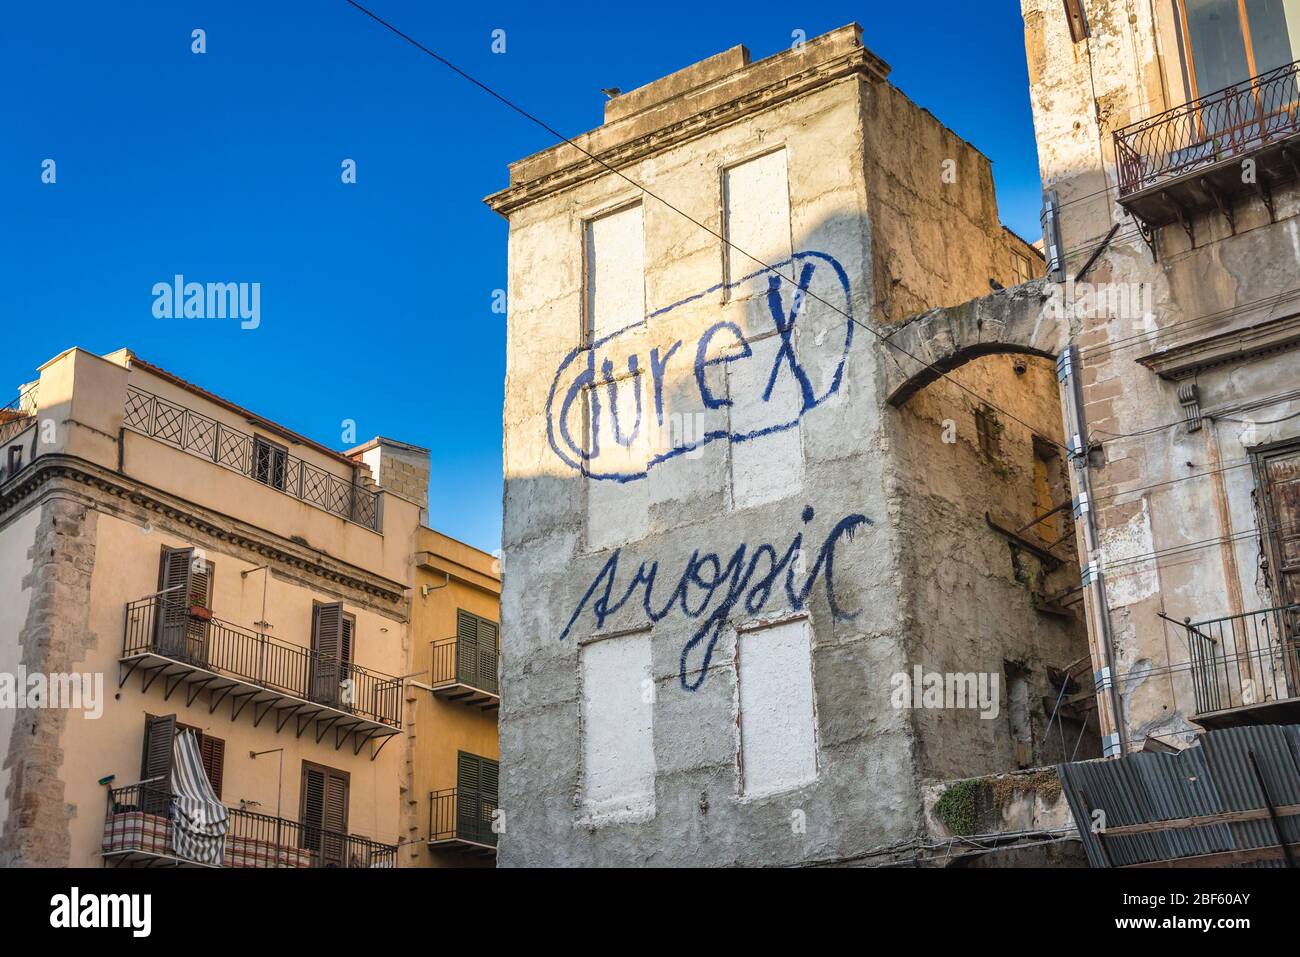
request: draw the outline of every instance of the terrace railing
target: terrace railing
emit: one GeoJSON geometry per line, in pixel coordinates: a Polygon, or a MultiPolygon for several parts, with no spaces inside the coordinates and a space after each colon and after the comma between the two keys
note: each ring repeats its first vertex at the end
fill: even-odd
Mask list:
{"type": "Polygon", "coordinates": [[[34,422],[38,406],[38,384],[34,384],[20,394],[0,409],[0,445],[6,444],[26,429],[34,422]]]}
{"type": "Polygon", "coordinates": [[[1188,175],[1223,161],[1249,155],[1262,147],[1300,135],[1300,60],[1120,129],[1114,135],[1117,160],[1119,194],[1121,198],[1169,180],[1188,175]]]}
{"type": "Polygon", "coordinates": [[[1201,715],[1300,697],[1297,678],[1300,673],[1300,603],[1198,622],[1186,621],[1187,638],[1191,655],[1191,670],[1197,715],[1201,715]]]}
{"type": "Polygon", "coordinates": [[[252,632],[215,617],[191,618],[187,608],[177,608],[162,596],[151,596],[126,605],[123,659],[152,653],[281,694],[320,704],[394,728],[401,728],[401,679],[325,656],[305,647],[252,632]]]}
{"type": "Polygon", "coordinates": [[[381,528],[380,494],[342,478],[275,447],[259,442],[254,436],[168,400],[129,386],[126,400],[124,424],[126,428],[215,463],[337,516],[377,531],[381,528]]]}
{"type": "Polygon", "coordinates": [[[497,846],[497,834],[492,828],[494,814],[497,809],[497,796],[472,789],[453,788],[431,792],[430,799],[429,841],[458,840],[493,847],[497,846]]]}
{"type": "MultiPolygon", "coordinates": [[[[228,807],[229,818],[222,856],[222,866],[254,868],[387,868],[396,866],[396,847],[362,837],[240,808],[228,807]]],[[[102,845],[103,854],[110,859],[121,857],[178,857],[173,839],[173,794],[160,780],[110,789],[102,845]]]]}

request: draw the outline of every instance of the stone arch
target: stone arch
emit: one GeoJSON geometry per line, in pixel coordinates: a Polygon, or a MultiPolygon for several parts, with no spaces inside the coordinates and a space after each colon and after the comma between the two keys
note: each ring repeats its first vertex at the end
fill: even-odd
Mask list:
{"type": "Polygon", "coordinates": [[[1022,354],[1038,356],[1054,361],[1069,340],[1069,328],[1059,309],[1051,308],[1052,286],[1045,280],[1036,280],[955,306],[927,311],[913,317],[888,336],[887,358],[884,364],[887,402],[899,408],[921,389],[938,379],[941,375],[978,357],[993,354],[1022,354]]]}

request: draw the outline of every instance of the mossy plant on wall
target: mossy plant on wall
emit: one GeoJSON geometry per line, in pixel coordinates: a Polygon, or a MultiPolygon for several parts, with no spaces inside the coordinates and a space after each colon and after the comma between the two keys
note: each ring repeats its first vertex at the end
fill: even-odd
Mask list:
{"type": "Polygon", "coordinates": [[[952,833],[960,835],[968,835],[976,832],[977,822],[976,796],[979,786],[977,779],[958,782],[946,788],[935,804],[934,812],[939,821],[952,833]]]}

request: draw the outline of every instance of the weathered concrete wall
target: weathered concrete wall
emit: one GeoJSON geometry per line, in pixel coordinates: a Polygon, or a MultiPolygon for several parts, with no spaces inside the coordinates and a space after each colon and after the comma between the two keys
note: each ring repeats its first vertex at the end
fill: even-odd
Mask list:
{"type": "Polygon", "coordinates": [[[1186,740],[1195,710],[1184,633],[1156,615],[1203,620],[1271,606],[1279,597],[1263,566],[1250,453],[1271,442],[1300,438],[1297,365],[1286,323],[1300,308],[1294,297],[1300,266],[1300,201],[1292,184],[1273,184],[1274,217],[1257,197],[1234,200],[1235,231],[1218,209],[1193,216],[1191,237],[1176,224],[1155,231],[1156,260],[1131,219],[1115,202],[1114,130],[1188,101],[1185,71],[1171,4],[1091,3],[1092,38],[1074,45],[1056,0],[1022,0],[1042,181],[1060,194],[1063,243],[1071,277],[1082,267],[1115,222],[1120,230],[1086,277],[1102,295],[1137,291],[1095,309],[1085,302],[1071,319],[1084,368],[1085,409],[1091,436],[1103,446],[1094,454],[1092,477],[1113,628],[1131,746],[1140,747],[1148,734],[1186,740]],[[1177,390],[1190,384],[1197,388],[1201,413],[1211,418],[1200,431],[1188,431],[1177,390]]]}
{"type": "Polygon", "coordinates": [[[611,109],[609,123],[578,141],[620,159],[625,173],[703,224],[706,230],[561,146],[511,166],[511,187],[488,200],[510,218],[510,299],[504,429],[505,488],[502,699],[502,864],[768,864],[846,858],[916,835],[922,827],[915,727],[878,679],[903,669],[913,650],[900,597],[919,585],[900,527],[899,499],[931,466],[899,456],[883,366],[894,361],[853,318],[873,325],[987,293],[990,279],[1013,282],[1005,263],[1014,244],[997,223],[987,161],[883,82],[883,68],[848,27],[756,65],[742,55],[713,59],[650,91],[633,91],[637,110],[611,109]],[[601,237],[584,224],[642,202],[645,318],[611,333],[597,302],[593,339],[587,276],[601,280],[601,237]],[[778,257],[774,266],[808,291],[734,264],[746,254],[778,257]],[[729,250],[718,240],[734,226],[722,211],[740,210],[737,226],[765,248],[729,250]],[[785,187],[778,162],[730,175],[735,166],[783,150],[785,187]],[[946,158],[955,159],[956,181],[941,181],[946,158]],[[756,197],[741,194],[753,183],[776,184],[756,197]]]}

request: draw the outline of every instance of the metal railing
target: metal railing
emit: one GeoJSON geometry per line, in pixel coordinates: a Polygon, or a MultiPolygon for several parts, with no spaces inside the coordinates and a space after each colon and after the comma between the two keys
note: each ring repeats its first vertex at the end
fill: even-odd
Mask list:
{"type": "Polygon", "coordinates": [[[6,444],[26,429],[34,422],[37,410],[38,390],[39,383],[35,383],[0,409],[0,445],[6,444]]]}
{"type": "Polygon", "coordinates": [[[153,596],[126,604],[123,658],[152,653],[282,694],[327,706],[395,728],[401,728],[401,679],[380,673],[268,636],[251,632],[214,617],[194,617],[188,605],[162,596],[153,596]]]}
{"type": "Polygon", "coordinates": [[[278,447],[259,442],[254,436],[150,393],[129,386],[125,408],[124,427],[215,463],[337,516],[379,532],[381,524],[380,493],[366,489],[290,454],[278,447]]]}
{"type": "Polygon", "coordinates": [[[498,654],[496,650],[483,648],[474,643],[460,641],[457,637],[431,641],[431,684],[435,687],[450,684],[462,684],[495,695],[499,695],[498,670],[498,654]]]}
{"type": "Polygon", "coordinates": [[[496,797],[471,789],[453,788],[430,792],[429,841],[460,840],[493,847],[497,846],[497,834],[493,829],[493,818],[498,806],[496,797]]]}
{"type": "Polygon", "coordinates": [[[1185,619],[1197,715],[1297,697],[1296,677],[1300,674],[1300,603],[1198,622],[1185,619]]]}
{"type": "MultiPolygon", "coordinates": [[[[315,868],[326,867],[371,868],[396,866],[396,847],[361,837],[239,808],[229,807],[228,831],[224,839],[222,866],[257,868],[315,868]]],[[[160,781],[110,789],[102,845],[105,855],[136,854],[178,857],[173,838],[172,792],[160,781]]]]}
{"type": "Polygon", "coordinates": [[[1119,193],[1121,197],[1231,158],[1246,155],[1270,143],[1300,134],[1300,60],[1120,129],[1114,135],[1117,161],[1119,193]]]}

